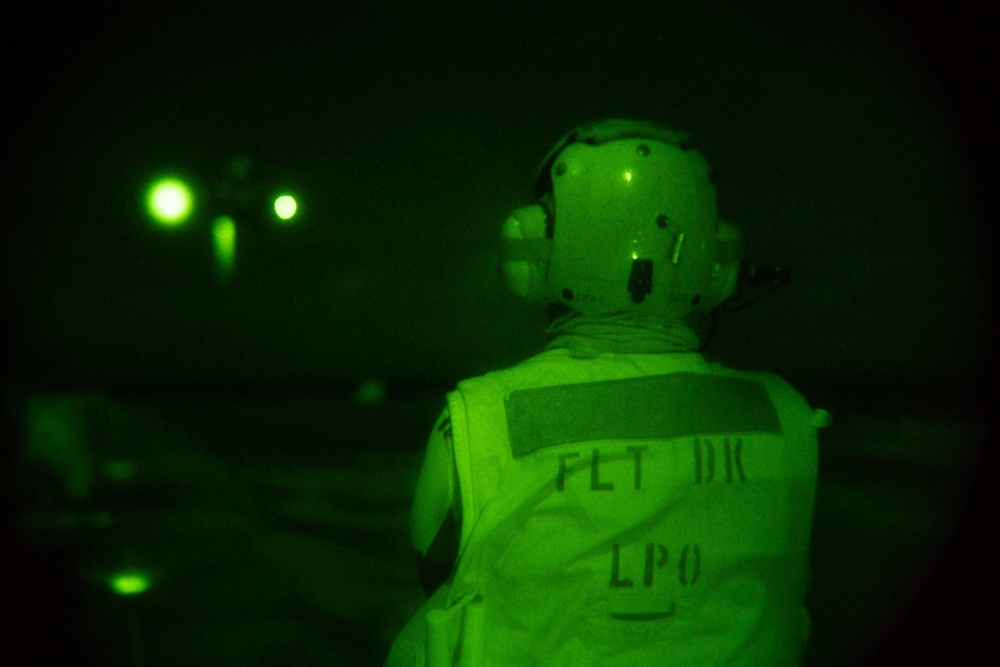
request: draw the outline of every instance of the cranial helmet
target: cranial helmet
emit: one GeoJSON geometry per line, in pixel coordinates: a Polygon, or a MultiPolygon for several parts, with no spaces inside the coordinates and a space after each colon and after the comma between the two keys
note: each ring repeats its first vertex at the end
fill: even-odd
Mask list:
{"type": "Polygon", "coordinates": [[[588,314],[634,311],[676,319],[694,310],[710,310],[734,292],[742,254],[738,228],[717,218],[715,189],[705,157],[689,147],[688,135],[650,122],[614,119],[580,126],[559,141],[542,161],[534,185],[535,203],[512,211],[502,227],[502,269],[511,290],[529,301],[561,302],[577,311],[588,314]]]}

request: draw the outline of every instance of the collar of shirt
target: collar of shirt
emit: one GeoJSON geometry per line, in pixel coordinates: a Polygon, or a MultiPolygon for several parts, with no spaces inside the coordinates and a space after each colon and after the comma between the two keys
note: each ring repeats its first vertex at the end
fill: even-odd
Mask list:
{"type": "Polygon", "coordinates": [[[700,339],[685,322],[678,320],[671,320],[625,312],[596,315],[585,315],[575,312],[569,312],[559,317],[550,324],[546,332],[549,339],[546,350],[566,348],[573,357],[592,358],[602,353],[659,353],[696,352],[700,346],[700,339]]]}

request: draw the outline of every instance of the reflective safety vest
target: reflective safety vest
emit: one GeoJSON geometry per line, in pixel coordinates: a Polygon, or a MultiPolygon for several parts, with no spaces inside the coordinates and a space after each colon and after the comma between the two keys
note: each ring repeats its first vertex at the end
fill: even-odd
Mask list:
{"type": "MultiPolygon", "coordinates": [[[[459,559],[446,602],[454,607],[475,599],[481,618],[481,650],[485,666],[606,667],[745,665],[775,667],[800,664],[808,635],[809,619],[803,604],[809,581],[808,550],[817,472],[817,441],[810,408],[798,392],[774,375],[736,371],[708,363],[698,354],[603,354],[593,359],[573,359],[566,350],[555,348],[513,367],[461,382],[448,396],[462,515],[459,559]]],[[[448,633],[453,653],[461,651],[461,615],[455,615],[448,633]]]]}

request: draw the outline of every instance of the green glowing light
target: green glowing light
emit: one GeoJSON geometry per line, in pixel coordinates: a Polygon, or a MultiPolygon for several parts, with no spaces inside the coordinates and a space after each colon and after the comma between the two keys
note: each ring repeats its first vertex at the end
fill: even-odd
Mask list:
{"type": "Polygon", "coordinates": [[[386,387],[384,383],[377,379],[369,379],[361,384],[356,391],[354,396],[356,401],[364,405],[374,405],[382,402],[386,396],[386,387]]]}
{"type": "Polygon", "coordinates": [[[109,461],[104,466],[105,476],[111,479],[120,480],[124,480],[129,479],[135,476],[134,466],[131,462],[123,460],[109,461]]]}
{"type": "Polygon", "coordinates": [[[151,583],[149,578],[145,573],[141,572],[129,571],[131,572],[120,572],[113,575],[108,579],[108,584],[114,593],[120,595],[135,595],[140,594],[149,589],[151,583]]]}
{"type": "Polygon", "coordinates": [[[213,222],[212,226],[213,246],[216,265],[221,277],[225,279],[230,277],[234,267],[236,248],[236,227],[234,219],[229,216],[218,216],[213,222]]]}
{"type": "Polygon", "coordinates": [[[149,189],[147,195],[147,208],[150,214],[156,221],[165,226],[175,226],[184,222],[189,216],[193,207],[193,198],[190,190],[184,182],[174,178],[166,178],[156,181],[149,189]]]}
{"type": "Polygon", "coordinates": [[[297,210],[297,203],[294,197],[287,195],[283,195],[276,198],[274,202],[274,211],[281,220],[290,220],[295,214],[297,210]]]}

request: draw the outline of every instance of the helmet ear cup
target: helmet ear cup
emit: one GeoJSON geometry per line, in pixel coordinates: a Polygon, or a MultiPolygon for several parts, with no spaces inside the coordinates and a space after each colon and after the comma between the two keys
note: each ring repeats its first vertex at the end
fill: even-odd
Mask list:
{"type": "Polygon", "coordinates": [[[552,250],[552,241],[547,235],[547,214],[544,208],[536,203],[513,210],[503,224],[501,235],[501,269],[510,290],[520,297],[529,301],[541,301],[547,297],[546,279],[552,250]]]}
{"type": "Polygon", "coordinates": [[[716,243],[715,262],[708,293],[704,297],[699,304],[697,310],[709,310],[721,304],[732,295],[736,288],[740,273],[743,250],[739,227],[722,219],[718,219],[718,228],[716,234],[716,243]]]}

